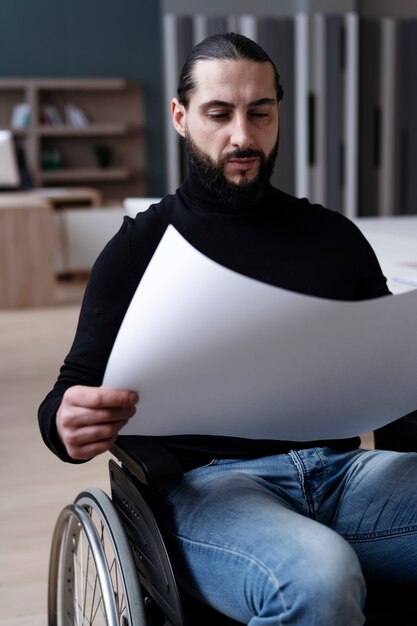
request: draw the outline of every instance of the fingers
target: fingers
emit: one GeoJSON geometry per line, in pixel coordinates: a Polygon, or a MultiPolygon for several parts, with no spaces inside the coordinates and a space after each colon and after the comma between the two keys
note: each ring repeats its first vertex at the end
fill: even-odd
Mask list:
{"type": "Polygon", "coordinates": [[[108,450],[113,444],[120,430],[134,414],[139,397],[137,393],[126,390],[115,390],[102,387],[98,388],[82,386],[73,386],[66,391],[56,416],[56,422],[58,433],[69,455],[75,460],[87,460],[108,450]]]}
{"type": "Polygon", "coordinates": [[[74,459],[79,460],[88,460],[97,455],[107,451],[114,443],[121,428],[126,424],[128,420],[122,421],[115,421],[110,424],[99,425],[74,429],[70,428],[65,429],[63,437],[68,454],[74,459]]]}
{"type": "Polygon", "coordinates": [[[129,390],[117,390],[104,387],[90,387],[78,385],[69,388],[65,393],[64,396],[68,402],[75,406],[97,409],[101,408],[124,407],[132,406],[137,404],[139,398],[137,393],[129,390]]]}

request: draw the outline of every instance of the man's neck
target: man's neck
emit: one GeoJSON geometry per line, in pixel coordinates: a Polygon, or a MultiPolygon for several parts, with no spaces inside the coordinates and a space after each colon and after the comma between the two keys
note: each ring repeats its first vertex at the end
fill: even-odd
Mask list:
{"type": "Polygon", "coordinates": [[[237,186],[233,185],[236,189],[220,190],[214,185],[209,185],[201,181],[199,176],[191,170],[183,183],[182,188],[187,195],[206,206],[208,210],[230,214],[247,213],[257,208],[263,201],[267,192],[270,187],[269,183],[256,190],[250,187],[246,188],[242,187],[238,190],[237,186]]]}

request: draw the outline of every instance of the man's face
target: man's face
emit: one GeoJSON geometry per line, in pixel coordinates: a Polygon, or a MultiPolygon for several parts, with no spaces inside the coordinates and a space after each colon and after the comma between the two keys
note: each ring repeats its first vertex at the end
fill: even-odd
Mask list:
{"type": "Polygon", "coordinates": [[[278,104],[273,69],[271,63],[259,63],[248,60],[211,60],[197,62],[194,68],[196,87],[191,93],[187,110],[175,99],[172,106],[173,121],[176,129],[186,140],[188,146],[214,167],[221,168],[224,178],[233,185],[244,187],[256,181],[263,164],[270,157],[274,159],[278,136],[278,104]]]}

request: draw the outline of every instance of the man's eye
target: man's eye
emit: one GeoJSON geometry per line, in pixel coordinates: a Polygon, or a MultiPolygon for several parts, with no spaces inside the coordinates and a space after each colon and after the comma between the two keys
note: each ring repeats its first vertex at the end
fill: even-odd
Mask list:
{"type": "Polygon", "coordinates": [[[255,111],[251,112],[250,111],[249,115],[254,118],[258,118],[260,119],[269,117],[269,112],[255,111]]]}
{"type": "Polygon", "coordinates": [[[209,111],[208,110],[207,115],[210,119],[217,120],[223,120],[228,118],[230,113],[218,111],[209,111]]]}

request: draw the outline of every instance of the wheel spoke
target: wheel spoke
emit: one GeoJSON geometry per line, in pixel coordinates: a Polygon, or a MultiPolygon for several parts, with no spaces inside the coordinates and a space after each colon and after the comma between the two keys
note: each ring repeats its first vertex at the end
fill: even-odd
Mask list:
{"type": "Polygon", "coordinates": [[[93,620],[93,615],[95,598],[98,584],[99,584],[97,573],[94,580],[94,583],[92,597],[91,606],[91,610],[90,614],[89,623],[92,624],[93,620]]]}
{"type": "Polygon", "coordinates": [[[95,621],[100,610],[104,611],[99,579],[94,563],[94,561],[89,543],[82,529],[79,529],[78,534],[73,536],[72,540],[74,593],[73,600],[73,611],[74,621],[76,626],[91,626],[95,621]]]}
{"type": "MultiPolygon", "coordinates": [[[[92,614],[91,624],[93,624],[97,614],[99,610],[103,603],[103,598],[101,593],[97,604],[92,614]]],[[[94,609],[94,605],[93,608],[94,609]]]]}

